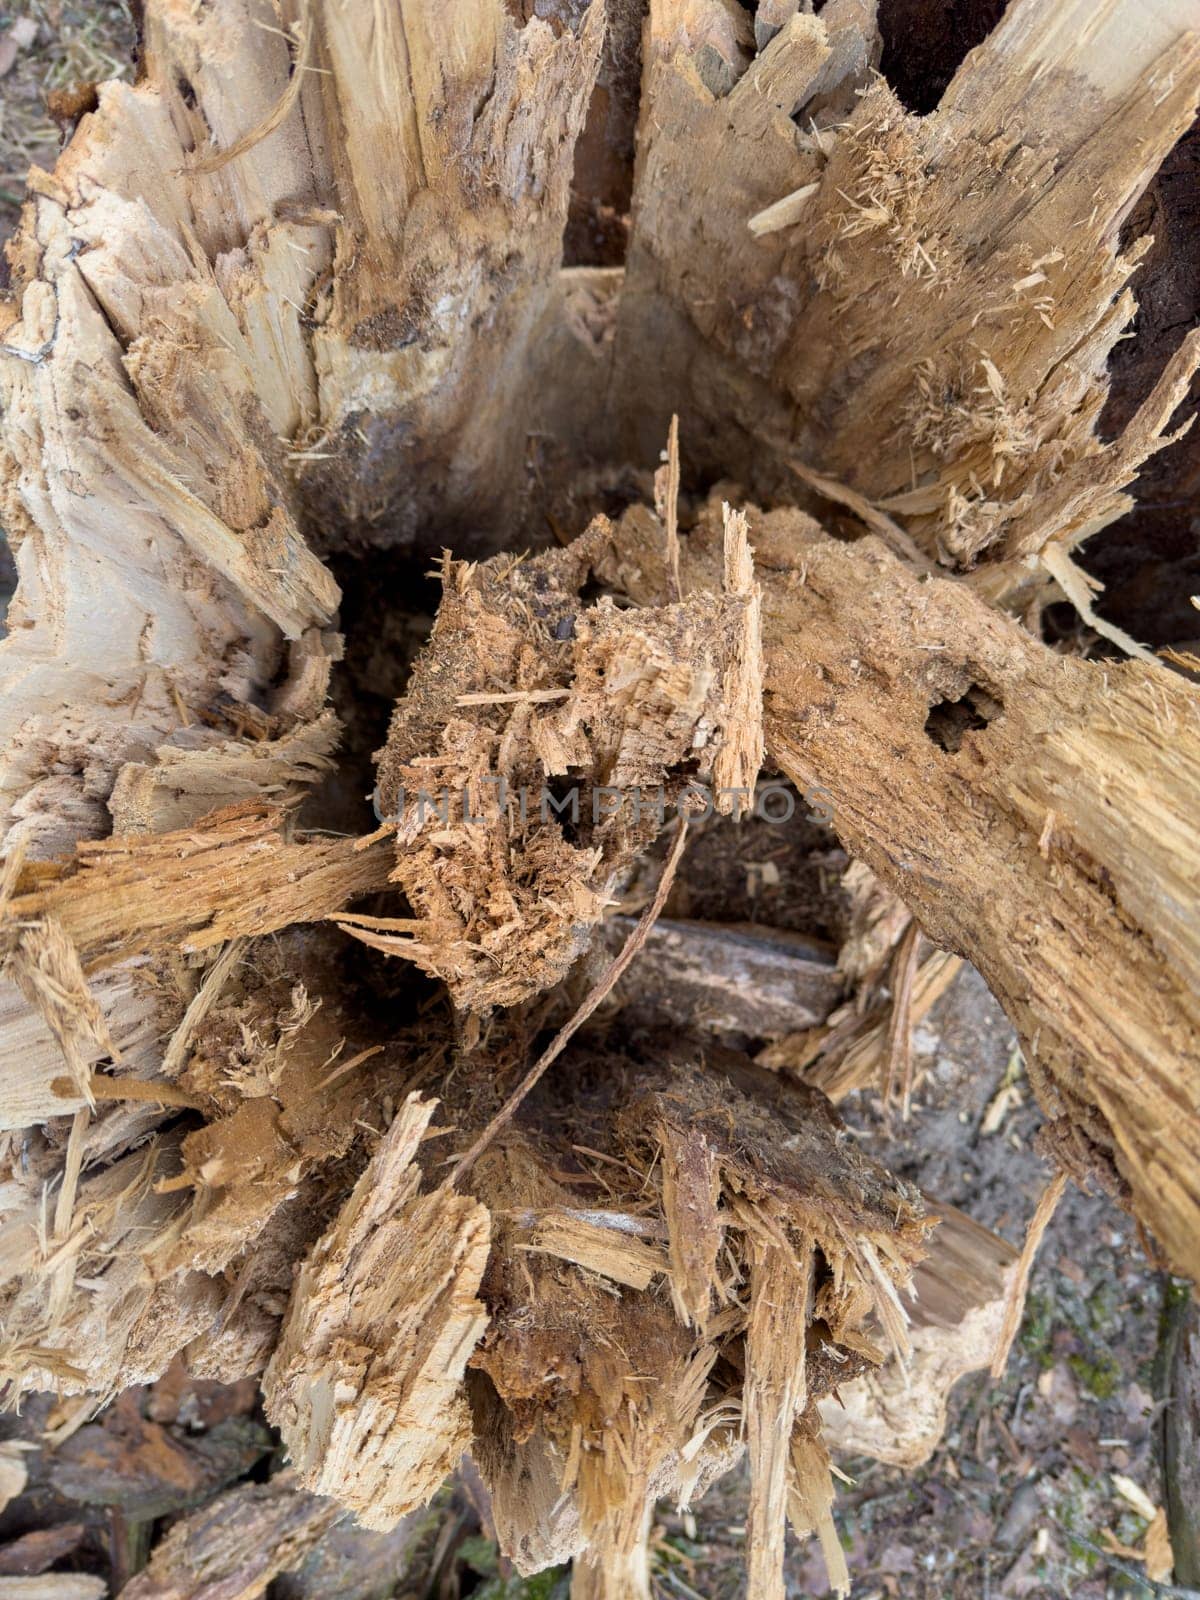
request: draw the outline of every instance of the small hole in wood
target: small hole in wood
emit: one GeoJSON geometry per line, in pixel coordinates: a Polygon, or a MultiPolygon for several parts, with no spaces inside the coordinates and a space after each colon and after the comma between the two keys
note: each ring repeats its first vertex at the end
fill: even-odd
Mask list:
{"type": "Polygon", "coordinates": [[[930,708],[925,724],[925,732],[940,749],[952,754],[957,753],[967,732],[983,730],[1003,709],[1002,703],[979,684],[972,684],[959,699],[944,699],[937,702],[930,708]]]}

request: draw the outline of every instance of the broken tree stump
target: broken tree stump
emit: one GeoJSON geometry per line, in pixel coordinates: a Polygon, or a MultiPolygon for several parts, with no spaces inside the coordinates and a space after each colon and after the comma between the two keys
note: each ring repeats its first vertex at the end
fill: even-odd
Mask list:
{"type": "Polygon", "coordinates": [[[12,1399],[42,1387],[100,1401],[184,1358],[194,1373],[259,1380],[300,1482],[230,1490],[230,1529],[198,1512],[172,1530],[130,1592],[173,1594],[215,1546],[228,1581],[261,1591],[327,1531],[329,1494],[373,1526],[399,1524],[471,1453],[505,1553],[522,1573],[571,1557],[576,1596],[635,1600],[649,1592],[647,1537],[657,1496],[689,1500],[746,1451],[752,1480],[746,1556],[756,1596],[782,1596],[784,1523],[819,1536],[834,1586],[846,1588],[823,1421],[853,1389],[858,1444],[909,1462],[931,1445],[954,1376],[990,1360],[1006,1252],[860,1154],[829,1102],[874,1073],[962,956],[977,964],[1018,1029],[1059,1163],[1107,1183],[1181,1272],[1200,1270],[1200,953],[1195,922],[1200,713],[1193,684],[1097,618],[1073,551],[1123,512],[1138,465],[1168,442],[1200,353],[1190,333],[1117,435],[1099,437],[1109,355],[1136,310],[1120,227],[1200,99],[1200,7],[1016,0],[925,118],[906,112],[882,76],[873,0],[737,8],[718,0],[649,0],[643,27],[628,0],[576,4],[146,0],[139,81],[101,86],[52,172],[35,172],[0,311],[0,509],[19,567],[0,688],[0,1313],[0,1374],[12,1399]],[[796,928],[731,952],[737,931],[659,913],[704,789],[733,817],[766,763],[827,808],[864,916],[819,950],[796,928]],[[364,682],[424,609],[421,572],[441,554],[442,607],[387,728],[338,723],[329,692],[344,657],[364,682]],[[343,836],[313,827],[305,805],[377,748],[376,818],[342,794],[343,836]],[[1043,611],[1060,598],[1134,661],[1082,660],[1042,642],[1043,611]],[[343,627],[337,571],[370,595],[378,629],[343,627]],[[563,260],[593,222],[624,206],[597,260],[563,260]],[[896,1369],[913,1357],[921,1426],[896,1415],[896,1369]],[[654,855],[666,810],[682,814],[667,866],[654,855]]]}

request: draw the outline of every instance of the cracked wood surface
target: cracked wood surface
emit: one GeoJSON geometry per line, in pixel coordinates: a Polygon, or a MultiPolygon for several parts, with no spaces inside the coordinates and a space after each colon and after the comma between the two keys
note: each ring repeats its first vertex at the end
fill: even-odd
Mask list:
{"type": "MultiPolygon", "coordinates": [[[[800,512],[751,513],[751,536],[764,593],[765,723],[768,756],[801,787],[826,790],[839,837],[911,908],[930,938],[973,961],[1017,1027],[1058,1158],[1081,1177],[1099,1159],[1179,1272],[1200,1274],[1200,931],[1194,914],[1200,858],[1194,798],[1200,778],[1200,701],[1193,686],[1164,667],[1060,657],[960,582],[917,575],[872,536],[850,545],[830,538],[800,512]],[[930,713],[954,706],[966,717],[956,743],[930,713]]],[[[620,525],[608,578],[635,598],[657,594],[664,580],[664,539],[649,512],[633,510],[620,525]]],[[[699,584],[714,567],[721,514],[714,505],[685,544],[682,572],[699,584]]]]}

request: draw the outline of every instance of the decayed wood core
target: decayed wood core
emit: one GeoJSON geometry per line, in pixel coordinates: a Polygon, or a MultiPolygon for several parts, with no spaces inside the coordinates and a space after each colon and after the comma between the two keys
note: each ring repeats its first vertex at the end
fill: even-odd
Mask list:
{"type": "Polygon", "coordinates": [[[411,1514],[469,1451],[488,1490],[500,1543],[522,1573],[571,1557],[577,1596],[644,1596],[654,1500],[697,1496],[745,1451],[752,1477],[747,1559],[755,1596],[782,1596],[784,1521],[819,1537],[835,1587],[848,1583],[833,1519],[830,1447],[914,1464],[932,1449],[955,1378],[989,1362],[1013,1293],[1013,1251],[860,1155],[830,1103],[867,1082],[905,1094],[908,1032],[966,957],[979,967],[1017,1028],[1057,1163],[1108,1185],[1178,1272],[1200,1272],[1199,706],[1191,683],[1109,628],[1132,661],[1082,660],[1041,642],[1042,608],[1063,597],[1099,628],[1074,550],[1123,512],[1138,465],[1166,441],[1200,354],[1191,334],[1117,438],[1098,437],[1109,353],[1135,312],[1119,227],[1200,98],[1200,7],[1017,0],[926,118],[907,114],[881,76],[873,0],[742,8],[716,0],[649,0],[633,142],[634,6],[312,0],[146,0],[140,81],[104,86],[51,173],[36,173],[0,316],[0,508],[20,569],[0,687],[1,1375],[14,1396],[39,1386],[106,1397],[184,1357],[198,1373],[260,1380],[302,1490],[336,1497],[374,1528],[411,1514]],[[680,912],[659,880],[657,805],[691,815],[698,849],[703,791],[735,814],[764,769],[815,804],[851,857],[819,936],[680,912]],[[404,636],[413,667],[386,728],[334,714],[330,684],[368,680],[404,636]],[[564,232],[628,199],[623,262],[563,267],[564,232]],[[441,607],[424,647],[410,652],[413,595],[375,575],[412,573],[437,560],[441,607]],[[374,739],[378,829],[338,785],[374,739]],[[356,571],[373,622],[344,633],[332,568],[356,571]],[[616,982],[611,955],[635,927],[641,961],[616,982]],[[449,798],[423,817],[408,802],[423,790],[449,798]]]}

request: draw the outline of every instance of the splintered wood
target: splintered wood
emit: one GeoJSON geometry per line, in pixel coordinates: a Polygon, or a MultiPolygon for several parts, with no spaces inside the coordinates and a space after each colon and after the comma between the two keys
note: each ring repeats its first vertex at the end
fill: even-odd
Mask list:
{"type": "Polygon", "coordinates": [[[783,1595],[783,1531],[792,1476],[788,1446],[793,1424],[816,1428],[817,1402],[885,1358],[878,1338],[923,1252],[928,1224],[920,1196],[860,1155],[819,1093],[789,1086],[730,1051],[702,1069],[661,1040],[649,1060],[616,1057],[598,1072],[594,1046],[566,1058],[563,1071],[477,1162],[465,1184],[491,1210],[499,1231],[481,1294],[494,1312],[473,1363],[488,1383],[477,1395],[477,1459],[491,1490],[498,1526],[529,1527],[540,1516],[538,1545],[513,1549],[521,1571],[582,1551],[587,1593],[648,1594],[643,1537],[656,1496],[692,1497],[748,1443],[754,1498],[749,1543],[757,1594],[783,1595]],[[602,1161],[606,1195],[603,1208],[572,1206],[569,1185],[586,1179],[589,1159],[602,1161]],[[530,1485],[545,1479],[547,1496],[536,1513],[529,1503],[530,1485]],[[607,1079],[622,1086],[615,1107],[607,1079]]]}
{"type": "Polygon", "coordinates": [[[339,1497],[367,1528],[391,1529],[405,1513],[427,1503],[471,1442],[470,1413],[461,1387],[466,1364],[488,1320],[476,1296],[489,1253],[489,1214],[482,1205],[466,1196],[442,1190],[422,1195],[415,1154],[436,1106],[413,1095],[406,1101],[328,1234],[317,1243],[298,1275],[277,1347],[263,1380],[267,1415],[279,1428],[301,1483],[314,1491],[339,1497]]]}
{"type": "Polygon", "coordinates": [[[504,1553],[522,1574],[571,1558],[575,1600],[645,1600],[655,1501],[692,1502],[744,1455],[750,1471],[747,1562],[755,1600],[781,1600],[786,1525],[820,1540],[833,1589],[850,1583],[836,1525],[831,1449],[915,1466],[937,1443],[951,1386],[1010,1339],[1024,1282],[1010,1246],[866,1159],[831,1105],[863,1087],[910,1097],[913,1028],[971,960],[1012,1018],[1062,1172],[1101,1179],[1177,1271],[1200,1276],[1200,708],[1193,685],[1109,627],[1135,661],[1092,661],[1042,643],[1042,612],[1062,597],[1103,632],[1075,548],[1123,512],[1139,464],[1168,441],[1200,353],[1187,335],[1124,430],[1101,439],[1109,354],[1135,315],[1128,213],[1200,98],[1200,2],[1016,0],[927,117],[907,114],[883,77],[873,0],[738,7],[721,0],[649,0],[639,65],[629,4],[279,0],[267,27],[258,0],[146,0],[139,81],[103,85],[51,173],[37,172],[0,307],[0,514],[19,568],[0,679],[0,1378],[10,1401],[44,1388],[98,1402],[183,1360],[195,1375],[258,1381],[295,1475],[238,1487],[176,1524],[126,1594],[186,1597],[200,1568],[237,1593],[262,1594],[347,1509],[372,1529],[399,1525],[470,1455],[504,1553]],[[688,879],[686,844],[733,838],[761,775],[819,801],[841,877],[829,926],[702,920],[670,903],[688,879]],[[629,110],[624,266],[562,265],[594,114],[620,98],[629,110]],[[382,728],[374,674],[394,640],[358,614],[416,627],[416,575],[440,557],[438,615],[382,728]],[[380,740],[370,829],[363,753],[380,740]]]}
{"type": "Polygon", "coordinates": [[[383,814],[397,820],[395,879],[420,917],[400,935],[377,922],[346,918],[347,930],[379,950],[406,955],[446,982],[459,1005],[477,1011],[518,1002],[559,982],[586,946],[623,870],[654,839],[669,810],[687,809],[689,789],[706,782],[718,811],[746,810],[762,760],[760,617],[745,517],[726,511],[722,573],[713,588],[690,592],[687,599],[622,612],[606,597],[591,606],[579,598],[609,535],[604,521],[566,549],[530,561],[499,557],[483,565],[443,563],[443,599],[434,632],[394,716],[380,764],[379,800],[383,814]]]}
{"type": "MultiPolygon", "coordinates": [[[[828,793],[839,837],[914,909],[929,937],[974,961],[1020,1032],[1033,1086],[1048,1116],[1058,1158],[1075,1174],[1107,1173],[1182,1272],[1200,1275],[1200,938],[1192,909],[1200,839],[1193,797],[1200,782],[1200,701],[1187,681],[1140,662],[1098,663],[1057,655],[963,584],[921,578],[871,536],[849,545],[831,538],[801,512],[778,511],[750,518],[765,606],[765,726],[768,756],[802,788],[818,784],[828,793]]],[[[663,544],[653,539],[647,512],[634,508],[619,527],[607,576],[634,600],[653,596],[663,580],[663,544]]],[[[720,566],[721,510],[711,504],[686,544],[683,581],[699,585],[720,566]]],[[[819,1057],[812,1071],[836,1093],[837,1071],[823,1074],[819,1057]]],[[[787,1060],[782,1043],[767,1059],[787,1060]]]]}
{"type": "Polygon", "coordinates": [[[1107,391],[1106,360],[1136,308],[1128,283],[1145,243],[1119,254],[1118,232],[1140,187],[1193,118],[1200,89],[1200,8],[1191,0],[1147,19],[1142,8],[1080,0],[1018,3],[961,68],[931,115],[910,116],[877,71],[879,42],[868,0],[831,0],[817,18],[800,9],[719,87],[703,62],[703,23],[723,7],[662,0],[650,7],[638,179],[614,357],[617,380],[645,398],[622,419],[644,460],[674,408],[703,469],[771,487],[767,465],[809,467],[929,557],[969,569],[992,594],[1037,587],[1037,555],[1051,540],[1069,548],[1130,506],[1124,488],[1162,439],[1200,355],[1193,336],[1123,435],[1104,445],[1095,430],[1107,391]]]}

